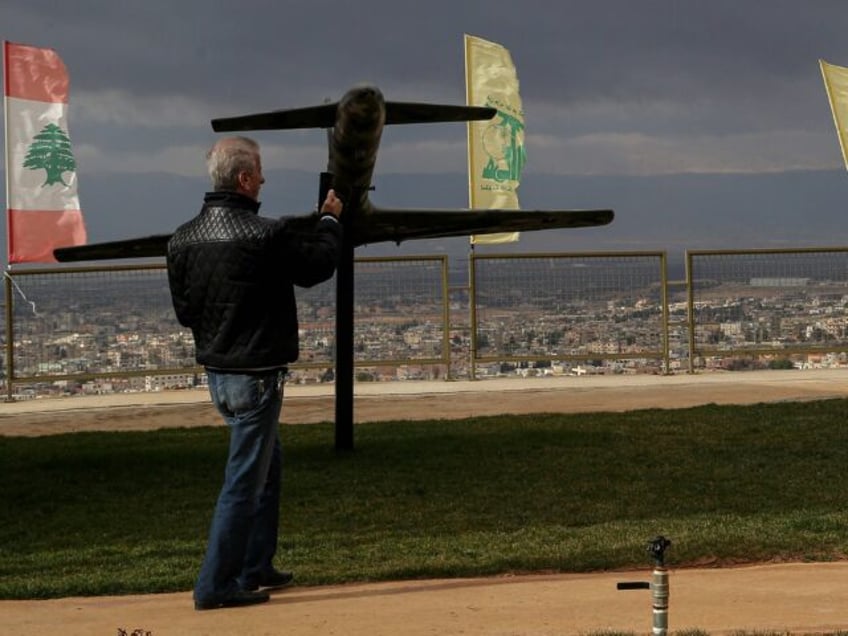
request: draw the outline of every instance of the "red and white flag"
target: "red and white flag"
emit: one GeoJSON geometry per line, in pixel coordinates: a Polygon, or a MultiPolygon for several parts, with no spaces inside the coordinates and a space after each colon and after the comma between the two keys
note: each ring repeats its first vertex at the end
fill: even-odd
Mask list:
{"type": "Polygon", "coordinates": [[[72,150],[67,123],[69,81],[65,65],[54,50],[4,42],[4,78],[6,149],[7,247],[8,263],[55,262],[53,248],[86,244],[86,233],[77,192],[76,162],[72,150]]]}

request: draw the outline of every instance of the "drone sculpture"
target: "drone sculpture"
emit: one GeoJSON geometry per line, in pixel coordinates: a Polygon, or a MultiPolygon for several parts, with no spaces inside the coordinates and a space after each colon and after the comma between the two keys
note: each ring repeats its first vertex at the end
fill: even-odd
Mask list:
{"type": "MultiPolygon", "coordinates": [[[[344,204],[342,219],[344,230],[343,252],[337,272],[336,447],[343,450],[353,448],[353,253],[356,246],[389,241],[399,243],[406,240],[477,235],[494,233],[597,226],[610,223],[614,216],[612,210],[397,209],[380,208],[371,202],[372,178],[384,125],[397,124],[459,122],[491,119],[497,112],[495,108],[385,101],[380,90],[372,85],[351,88],[338,102],[303,108],[275,111],[211,120],[214,132],[319,128],[328,130],[328,162],[326,172],[321,173],[318,202],[323,201],[328,189],[333,188],[344,204]]],[[[146,237],[55,249],[54,254],[59,262],[165,256],[170,233],[146,237]]],[[[287,222],[305,228],[317,222],[318,215],[287,216],[287,222]]]]}

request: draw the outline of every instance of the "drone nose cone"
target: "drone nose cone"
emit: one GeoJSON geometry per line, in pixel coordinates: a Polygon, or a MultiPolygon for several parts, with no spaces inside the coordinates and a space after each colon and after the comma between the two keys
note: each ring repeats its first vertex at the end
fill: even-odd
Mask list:
{"type": "Polygon", "coordinates": [[[350,89],[339,102],[339,112],[343,119],[355,121],[357,126],[374,127],[381,126],[385,119],[385,101],[381,91],[376,86],[362,85],[350,89]]]}
{"type": "Polygon", "coordinates": [[[379,88],[373,85],[365,84],[361,84],[349,89],[341,101],[342,103],[349,102],[360,102],[381,103],[385,101],[379,88]]]}

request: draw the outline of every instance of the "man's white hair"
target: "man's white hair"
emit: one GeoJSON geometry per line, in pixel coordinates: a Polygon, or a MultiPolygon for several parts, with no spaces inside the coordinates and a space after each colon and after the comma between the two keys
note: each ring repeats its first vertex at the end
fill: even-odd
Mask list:
{"type": "Polygon", "coordinates": [[[236,191],[239,185],[238,178],[240,173],[244,171],[252,172],[256,170],[260,150],[259,145],[255,140],[241,136],[235,136],[219,139],[207,153],[207,167],[214,191],[226,190],[236,191]]]}

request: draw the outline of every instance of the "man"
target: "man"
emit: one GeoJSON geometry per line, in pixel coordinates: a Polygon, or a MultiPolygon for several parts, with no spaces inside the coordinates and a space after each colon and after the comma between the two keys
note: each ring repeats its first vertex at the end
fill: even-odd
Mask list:
{"type": "Polygon", "coordinates": [[[230,428],[229,454],[223,483],[211,523],[206,554],[193,592],[196,610],[247,605],[269,601],[268,588],[279,588],[291,582],[291,573],[277,571],[272,564],[278,537],[281,461],[279,430],[283,380],[288,365],[298,357],[298,323],[293,285],[309,287],[332,277],[338,261],[342,230],[339,220],[343,205],[331,189],[323,203],[313,232],[293,231],[285,220],[272,220],[258,215],[260,189],[264,181],[258,143],[242,136],[219,139],[206,156],[212,186],[197,217],[178,228],[168,243],[167,264],[172,300],[179,322],[193,330],[197,361],[207,369],[211,399],[230,428]]]}

